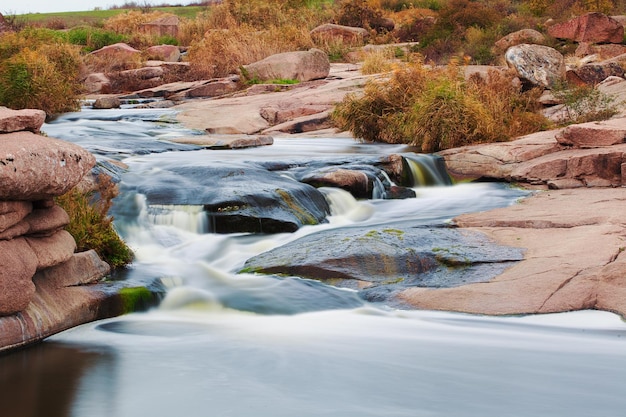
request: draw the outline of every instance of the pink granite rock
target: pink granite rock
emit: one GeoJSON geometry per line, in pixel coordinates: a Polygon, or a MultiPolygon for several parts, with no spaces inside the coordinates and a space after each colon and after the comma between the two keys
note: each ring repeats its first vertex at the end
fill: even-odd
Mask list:
{"type": "Polygon", "coordinates": [[[35,255],[37,262],[37,270],[41,270],[47,268],[58,265],[70,259],[76,250],[76,243],[73,237],[65,230],[61,230],[50,236],[46,237],[24,237],[35,255]]]}
{"type": "Polygon", "coordinates": [[[0,233],[18,224],[32,211],[32,203],[25,201],[0,201],[0,233]]]}
{"type": "Polygon", "coordinates": [[[33,251],[24,238],[17,238],[9,241],[4,240],[0,241],[0,316],[12,314],[23,310],[28,306],[35,291],[35,286],[31,280],[36,271],[37,265],[37,259],[33,251]]]}
{"type": "Polygon", "coordinates": [[[328,76],[330,69],[330,64],[326,53],[318,49],[314,48],[308,51],[303,51],[289,52],[272,55],[260,61],[244,66],[247,75],[252,79],[266,80],[285,79],[292,79],[302,81],[306,81],[324,78],[328,76]]]}
{"type": "Polygon", "coordinates": [[[603,121],[571,125],[565,128],[556,135],[556,139],[561,145],[572,146],[578,148],[590,148],[616,145],[626,143],[626,118],[620,118],[616,119],[611,119],[603,121]]]}
{"type": "Polygon", "coordinates": [[[41,110],[32,109],[14,110],[4,107],[0,107],[0,133],[8,133],[20,131],[29,131],[38,133],[46,118],[46,113],[41,110]]]}
{"type": "Polygon", "coordinates": [[[146,53],[149,59],[165,61],[166,62],[179,62],[181,55],[180,50],[177,46],[171,45],[155,45],[157,46],[152,46],[147,49],[146,53]]]}
{"type": "Polygon", "coordinates": [[[88,173],[95,164],[95,159],[93,155],[79,146],[59,140],[38,135],[28,132],[17,132],[0,136],[0,200],[35,200],[44,199],[64,194],[80,182],[84,175],[88,173]]]}
{"type": "Polygon", "coordinates": [[[618,44],[623,42],[624,30],[624,26],[616,20],[601,13],[593,12],[577,17],[565,22],[553,25],[548,28],[548,34],[554,38],[571,40],[578,42],[605,43],[614,43],[618,44]]]}

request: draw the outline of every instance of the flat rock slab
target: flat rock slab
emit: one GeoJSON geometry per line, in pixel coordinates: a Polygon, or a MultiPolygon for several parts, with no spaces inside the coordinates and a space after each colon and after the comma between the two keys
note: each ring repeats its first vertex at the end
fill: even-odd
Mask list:
{"type": "Polygon", "coordinates": [[[400,296],[404,301],[417,308],[456,311],[484,314],[530,314],[560,312],[587,309],[600,309],[626,315],[626,253],[626,228],[622,214],[626,201],[626,188],[600,188],[545,191],[524,200],[518,205],[486,212],[464,215],[455,219],[456,224],[468,230],[479,231],[503,244],[526,249],[524,260],[516,264],[491,281],[452,288],[437,289],[409,288],[400,296]]]}
{"type": "Polygon", "coordinates": [[[361,290],[363,298],[374,301],[394,302],[393,298],[395,293],[408,287],[453,287],[469,283],[486,281],[496,276],[509,266],[522,258],[522,250],[498,245],[481,234],[469,231],[461,231],[446,227],[413,227],[409,224],[402,223],[391,225],[351,228],[320,232],[299,239],[249,259],[245,264],[244,271],[261,273],[284,274],[325,281],[332,284],[361,290]]]}
{"type": "Polygon", "coordinates": [[[199,146],[212,149],[237,149],[264,146],[272,145],[274,141],[271,136],[263,135],[204,135],[202,136],[198,136],[170,139],[171,142],[193,145],[199,146]]]}

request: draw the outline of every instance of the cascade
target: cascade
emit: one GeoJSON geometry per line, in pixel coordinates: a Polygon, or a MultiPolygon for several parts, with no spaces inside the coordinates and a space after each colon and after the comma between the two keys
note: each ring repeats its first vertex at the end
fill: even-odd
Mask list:
{"type": "Polygon", "coordinates": [[[414,187],[421,186],[447,186],[453,184],[446,170],[444,160],[439,156],[419,154],[403,154],[403,159],[411,174],[411,180],[409,184],[414,187]]]}

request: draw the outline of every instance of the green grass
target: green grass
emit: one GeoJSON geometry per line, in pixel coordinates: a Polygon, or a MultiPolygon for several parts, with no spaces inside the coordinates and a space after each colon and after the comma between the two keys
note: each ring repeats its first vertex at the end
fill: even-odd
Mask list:
{"type": "MultiPolygon", "coordinates": [[[[129,11],[131,9],[109,9],[105,10],[98,10],[50,13],[33,13],[18,15],[15,18],[30,25],[38,25],[45,26],[51,22],[63,22],[67,28],[83,25],[100,25],[105,20],[115,16],[129,11]]],[[[153,11],[160,11],[174,14],[180,17],[190,19],[195,18],[198,13],[205,11],[207,8],[203,6],[177,6],[175,7],[155,7],[150,9],[153,11]]],[[[10,16],[10,10],[5,13],[10,16]]]]}

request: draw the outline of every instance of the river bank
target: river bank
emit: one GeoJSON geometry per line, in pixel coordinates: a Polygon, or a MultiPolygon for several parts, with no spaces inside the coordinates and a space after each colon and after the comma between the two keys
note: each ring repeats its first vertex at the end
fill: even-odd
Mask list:
{"type": "MultiPolygon", "coordinates": [[[[626,197],[626,188],[594,185],[590,182],[584,187],[549,191],[545,184],[532,196],[513,206],[486,212],[464,215],[453,220],[459,228],[483,233],[504,245],[523,248],[525,252],[524,259],[491,281],[444,289],[428,288],[414,288],[405,291],[401,296],[404,301],[417,308],[488,314],[521,314],[559,312],[586,309],[599,309],[626,315],[626,285],[622,274],[626,257],[623,253],[626,245],[626,230],[618,215],[626,197]]],[[[282,137],[327,137],[347,134],[325,127],[295,133],[270,127],[260,115],[262,107],[303,108],[310,106],[332,106],[346,94],[359,92],[369,77],[363,76],[354,65],[332,65],[330,76],[325,80],[287,91],[249,96],[245,95],[209,100],[194,100],[175,107],[179,112],[178,120],[188,127],[222,133],[267,134],[271,132],[282,137]]],[[[536,143],[522,138],[518,154],[535,152],[536,143]]],[[[610,86],[608,92],[618,98],[624,97],[624,82],[610,86]]],[[[557,145],[554,135],[540,134],[543,138],[541,146],[550,148],[557,145]]],[[[489,145],[503,152],[516,141],[489,145]]],[[[471,153],[466,153],[465,158],[471,158],[471,153]]]]}

